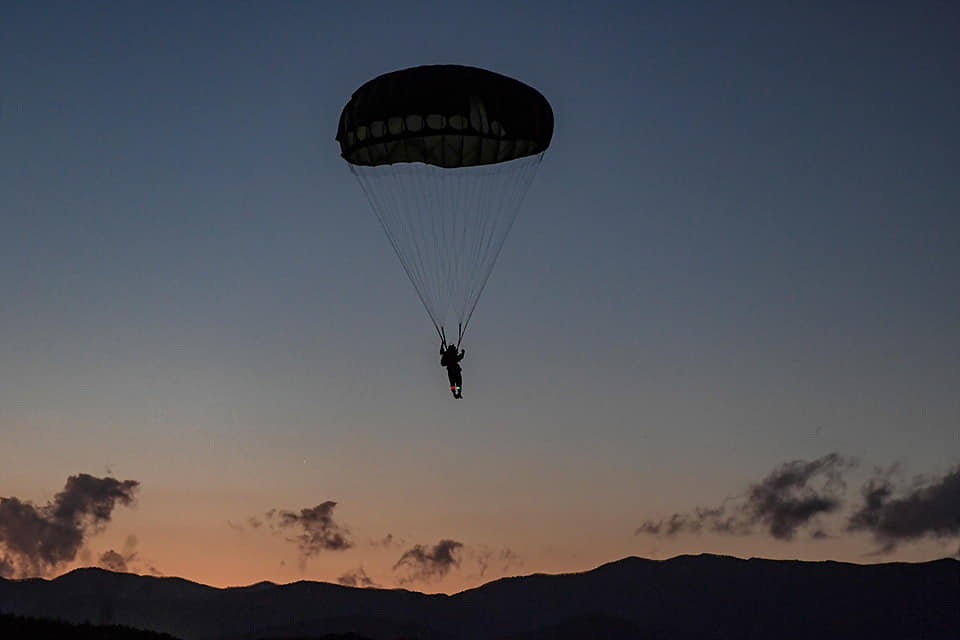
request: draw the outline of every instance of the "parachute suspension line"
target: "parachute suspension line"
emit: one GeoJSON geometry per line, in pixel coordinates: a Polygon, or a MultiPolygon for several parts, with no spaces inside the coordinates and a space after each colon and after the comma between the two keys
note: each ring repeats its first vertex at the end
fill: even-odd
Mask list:
{"type": "Polygon", "coordinates": [[[441,339],[445,342],[445,327],[457,324],[460,343],[507,236],[515,221],[522,200],[532,181],[542,157],[538,154],[503,163],[459,168],[442,168],[420,163],[400,163],[375,167],[350,165],[382,227],[441,339]]]}
{"type": "MultiPolygon", "coordinates": [[[[516,173],[508,188],[500,189],[498,206],[496,210],[505,219],[503,222],[502,239],[494,249],[493,254],[477,287],[466,300],[472,299],[472,304],[460,314],[463,319],[460,331],[461,339],[472,316],[477,304],[490,276],[508,235],[514,224],[523,201],[535,176],[543,157],[543,152],[524,161],[523,166],[516,173]]],[[[487,239],[485,245],[489,248],[494,242],[493,231],[496,225],[491,225],[490,235],[483,234],[487,239]]]]}
{"type": "MultiPolygon", "coordinates": [[[[409,196],[405,194],[403,189],[405,181],[386,171],[378,176],[371,171],[369,175],[360,176],[370,180],[360,180],[365,186],[365,190],[370,196],[371,203],[385,232],[424,305],[433,320],[436,315],[430,302],[423,297],[424,286],[429,274],[424,272],[422,255],[424,250],[421,246],[421,242],[411,225],[410,216],[403,215],[408,207],[409,196]]],[[[354,170],[355,176],[361,172],[354,170]]]]}
{"type": "Polygon", "coordinates": [[[354,165],[349,165],[351,171],[358,181],[387,236],[396,253],[400,259],[401,264],[408,277],[411,281],[434,326],[441,338],[445,342],[442,331],[428,303],[421,292],[422,288],[417,284],[423,280],[421,275],[411,271],[411,267],[405,259],[397,243],[397,238],[390,233],[388,223],[385,218],[389,211],[377,194],[390,194],[389,190],[385,189],[379,191],[372,189],[365,175],[354,165]]]}

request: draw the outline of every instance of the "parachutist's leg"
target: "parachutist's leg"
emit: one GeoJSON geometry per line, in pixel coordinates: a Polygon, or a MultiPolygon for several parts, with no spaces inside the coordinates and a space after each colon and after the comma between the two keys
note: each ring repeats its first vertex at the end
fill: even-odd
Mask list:
{"type": "Polygon", "coordinates": [[[457,398],[458,394],[458,390],[459,386],[457,380],[458,377],[455,372],[448,369],[448,378],[450,385],[451,392],[454,398],[457,398]]]}

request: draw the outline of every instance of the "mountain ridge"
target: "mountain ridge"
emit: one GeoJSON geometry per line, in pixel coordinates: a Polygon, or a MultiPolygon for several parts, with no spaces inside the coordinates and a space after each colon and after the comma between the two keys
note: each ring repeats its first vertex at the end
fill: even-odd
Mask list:
{"type": "Polygon", "coordinates": [[[562,640],[585,637],[592,624],[596,637],[675,638],[844,638],[848,637],[960,639],[960,561],[948,557],[921,563],[858,564],[833,561],[776,560],[702,554],[655,560],[630,556],[581,572],[504,577],[451,595],[422,593],[405,589],[361,588],[308,580],[279,584],[263,581],[246,586],[214,587],[172,577],[142,576],[93,568],[79,568],[53,579],[0,580],[0,612],[132,626],[173,635],[186,640],[205,640],[302,637],[351,632],[376,640],[397,640],[401,638],[495,640],[546,637],[562,640]]]}

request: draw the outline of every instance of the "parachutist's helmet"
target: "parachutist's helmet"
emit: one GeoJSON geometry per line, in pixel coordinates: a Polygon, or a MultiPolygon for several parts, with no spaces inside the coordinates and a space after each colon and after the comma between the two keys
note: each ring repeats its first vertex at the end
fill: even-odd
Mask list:
{"type": "Polygon", "coordinates": [[[449,344],[447,348],[447,351],[456,353],[457,349],[457,346],[453,344],[449,344]]]}

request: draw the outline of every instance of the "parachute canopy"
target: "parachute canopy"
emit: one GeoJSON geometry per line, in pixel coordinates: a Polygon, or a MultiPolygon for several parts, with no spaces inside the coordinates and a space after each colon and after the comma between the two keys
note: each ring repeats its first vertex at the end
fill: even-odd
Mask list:
{"type": "Polygon", "coordinates": [[[343,158],[352,165],[375,166],[407,162],[419,162],[446,168],[482,165],[507,161],[544,152],[550,142],[553,128],[553,114],[549,103],[537,90],[511,78],[486,70],[458,65],[438,65],[418,67],[384,74],[366,83],[355,92],[341,114],[337,136],[343,158]]]}
{"type": "Polygon", "coordinates": [[[537,90],[511,78],[487,70],[457,65],[436,65],[396,71],[372,79],[355,91],[342,111],[336,136],[342,154],[360,183],[439,334],[452,340],[455,328],[459,327],[458,345],[553,133],[553,114],[549,103],[537,90]]]}

